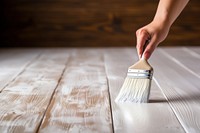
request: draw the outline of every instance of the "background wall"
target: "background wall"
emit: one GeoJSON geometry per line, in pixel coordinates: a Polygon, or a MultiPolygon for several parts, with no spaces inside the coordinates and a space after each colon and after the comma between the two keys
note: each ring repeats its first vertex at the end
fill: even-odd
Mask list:
{"type": "MultiPolygon", "coordinates": [[[[135,46],[135,32],[137,29],[151,21],[157,8],[158,0],[84,0],[1,0],[0,5],[1,20],[0,29],[0,43],[1,47],[17,46],[24,46],[28,47],[33,46],[135,46]]],[[[200,0],[191,0],[190,2],[174,24],[167,39],[162,44],[163,46],[170,45],[200,45],[200,4],[200,0]]]]}

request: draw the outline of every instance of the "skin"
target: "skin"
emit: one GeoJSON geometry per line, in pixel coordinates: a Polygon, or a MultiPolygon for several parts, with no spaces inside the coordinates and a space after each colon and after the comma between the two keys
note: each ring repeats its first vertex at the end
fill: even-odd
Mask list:
{"type": "Polygon", "coordinates": [[[147,60],[149,59],[155,49],[167,36],[170,28],[173,23],[176,19],[187,4],[189,0],[160,0],[156,13],[152,22],[145,26],[141,28],[136,31],[137,43],[136,49],[137,49],[138,54],[139,58],[144,58],[147,60]],[[148,40],[149,40],[148,45],[144,46],[147,41],[148,40]]]}

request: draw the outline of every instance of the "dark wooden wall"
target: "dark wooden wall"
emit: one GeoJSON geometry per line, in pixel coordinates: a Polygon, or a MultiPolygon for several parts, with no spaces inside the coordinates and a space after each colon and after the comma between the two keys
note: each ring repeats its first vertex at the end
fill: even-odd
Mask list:
{"type": "MultiPolygon", "coordinates": [[[[0,45],[9,47],[10,46],[53,46],[125,46],[135,46],[135,32],[137,29],[151,21],[157,8],[158,0],[1,0],[0,5],[0,11],[1,15],[0,20],[0,45]]],[[[191,0],[185,9],[176,21],[172,27],[168,38],[162,44],[163,46],[170,45],[200,45],[200,0],[191,0]]]]}

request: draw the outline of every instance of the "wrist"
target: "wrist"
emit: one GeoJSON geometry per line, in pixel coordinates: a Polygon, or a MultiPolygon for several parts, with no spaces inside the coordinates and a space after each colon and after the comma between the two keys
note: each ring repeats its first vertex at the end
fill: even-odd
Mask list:
{"type": "Polygon", "coordinates": [[[164,15],[162,16],[155,16],[152,22],[156,24],[158,26],[165,29],[169,29],[170,28],[172,24],[167,16],[168,15],[164,15]]]}

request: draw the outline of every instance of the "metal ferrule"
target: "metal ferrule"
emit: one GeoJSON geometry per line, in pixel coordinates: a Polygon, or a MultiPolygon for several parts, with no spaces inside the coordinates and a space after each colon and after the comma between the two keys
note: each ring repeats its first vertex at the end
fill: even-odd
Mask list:
{"type": "Polygon", "coordinates": [[[146,70],[132,69],[128,69],[127,77],[134,78],[145,78],[152,79],[153,74],[153,70],[146,70]]]}
{"type": "Polygon", "coordinates": [[[135,73],[153,73],[153,70],[148,70],[134,69],[128,69],[128,72],[135,73]]]}

